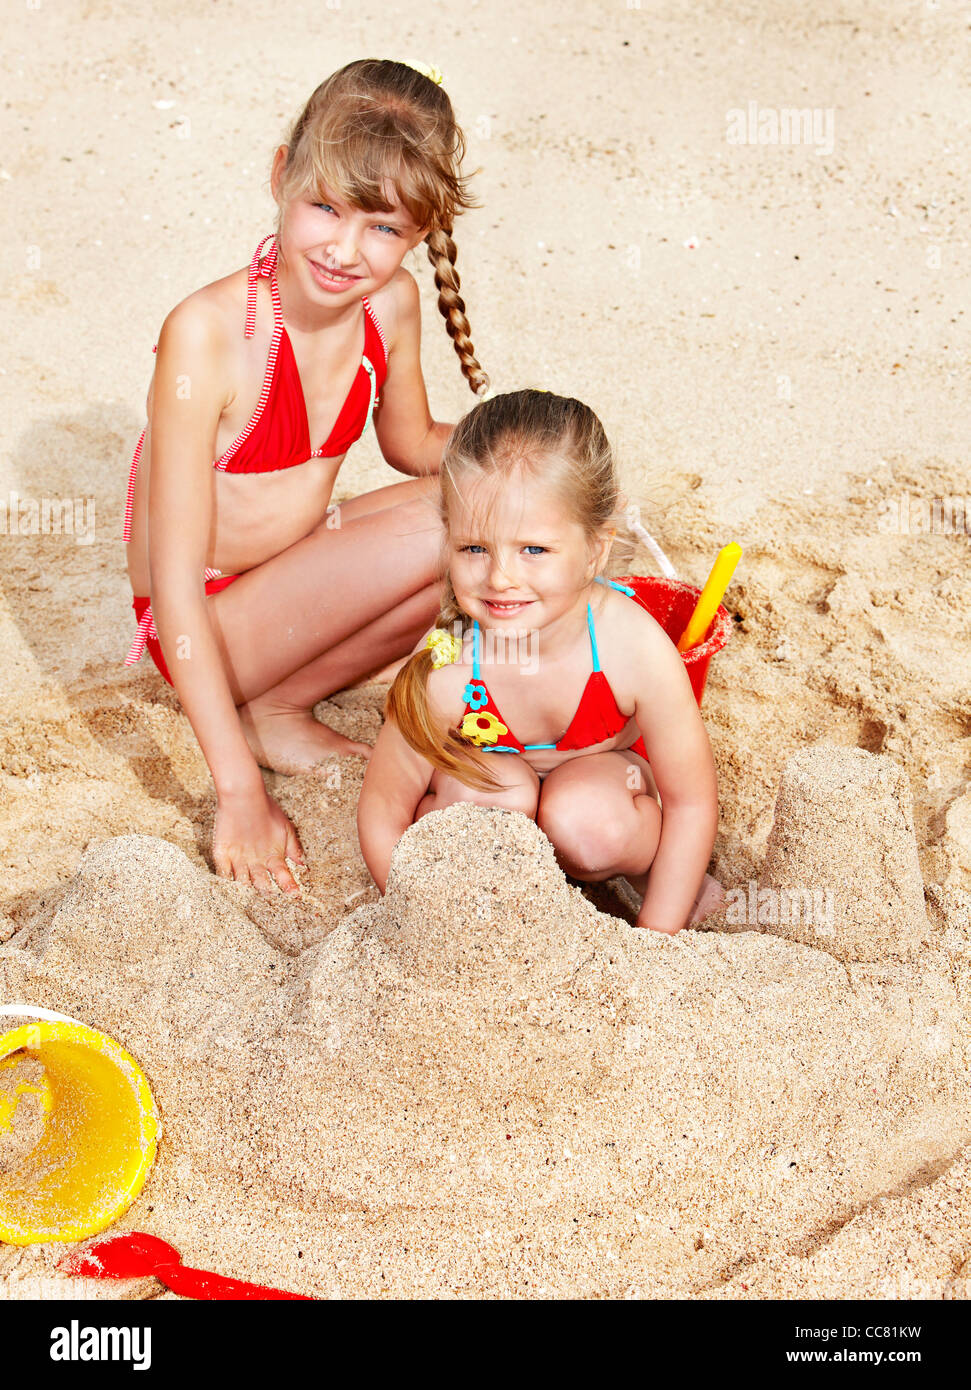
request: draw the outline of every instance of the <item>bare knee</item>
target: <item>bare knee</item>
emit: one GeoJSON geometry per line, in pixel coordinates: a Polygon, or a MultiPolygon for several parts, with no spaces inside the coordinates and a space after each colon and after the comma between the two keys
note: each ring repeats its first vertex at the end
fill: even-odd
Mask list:
{"type": "Polygon", "coordinates": [[[443,525],[437,501],[437,486],[435,497],[428,495],[419,495],[399,503],[393,508],[397,532],[402,535],[421,537],[423,543],[434,547],[435,560],[440,559],[440,548],[442,543],[443,525]]]}
{"type": "Polygon", "coordinates": [[[521,812],[531,818],[535,818],[539,796],[539,778],[530,765],[523,759],[506,755],[495,755],[487,764],[489,771],[500,778],[501,785],[494,789],[479,790],[465,787],[465,791],[470,794],[465,798],[477,804],[521,812]]]}
{"type": "Polygon", "coordinates": [[[540,798],[536,822],[550,840],[568,872],[580,877],[592,877],[617,871],[616,867],[629,852],[634,826],[626,809],[620,810],[616,803],[598,806],[595,800],[573,795],[554,794],[540,798]]]}
{"type": "Polygon", "coordinates": [[[319,537],[328,535],[352,525],[376,524],[398,536],[420,536],[424,544],[434,547],[436,562],[439,558],[443,526],[438,503],[439,483],[436,475],[429,478],[414,479],[409,484],[396,484],[345,502],[330,504],[310,534],[319,537]]]}
{"type": "Polygon", "coordinates": [[[585,873],[598,871],[602,865],[602,848],[607,848],[606,842],[610,837],[604,833],[607,827],[596,826],[577,810],[558,805],[548,806],[545,801],[541,801],[538,809],[537,822],[571,872],[585,873]]]}
{"type": "MultiPolygon", "coordinates": [[[[469,786],[455,778],[442,773],[435,773],[428,793],[419,807],[419,817],[431,810],[443,809],[448,805],[463,803],[520,812],[535,819],[539,794],[539,780],[534,770],[524,761],[517,758],[512,766],[493,767],[498,757],[489,761],[489,770],[501,778],[500,785],[494,788],[479,789],[469,786]]],[[[508,761],[503,754],[503,763],[508,761]]]]}

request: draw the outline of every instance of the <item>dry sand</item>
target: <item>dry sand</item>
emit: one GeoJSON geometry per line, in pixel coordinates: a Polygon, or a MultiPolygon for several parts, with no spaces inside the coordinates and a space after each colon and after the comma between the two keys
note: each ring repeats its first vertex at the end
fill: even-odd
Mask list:
{"type": "Polygon", "coordinates": [[[30,1156],[43,1135],[45,1126],[41,1089],[46,1075],[44,1067],[37,1058],[22,1053],[6,1059],[7,1065],[0,1067],[0,1123],[0,1145],[0,1174],[10,1174],[16,1172],[20,1164],[30,1156]]]}
{"type": "MultiPolygon", "coordinates": [[[[247,891],[218,882],[163,839],[118,836],[89,851],[50,919],[18,934],[1,961],[4,992],[77,1012],[126,1039],[150,1075],[166,1126],[158,1164],[130,1223],[176,1239],[187,1260],[319,1295],[645,1296],[707,1294],[763,1276],[773,1293],[828,1294],[808,1256],[862,1214],[877,1218],[885,1247],[919,1236],[921,1261],[878,1264],[877,1274],[955,1282],[971,1194],[950,1178],[970,1125],[968,927],[939,925],[914,965],[887,957],[848,966],[832,952],[755,931],[683,933],[673,940],[640,932],[596,910],[559,872],[547,841],[526,817],[459,806],[426,818],[402,839],[385,901],[355,909],[317,945],[282,955],[247,912],[247,891]],[[939,1204],[914,1201],[927,1183],[940,1189],[939,1204]]],[[[22,1277],[51,1260],[50,1246],[13,1260],[22,1277]]]]}
{"type": "MultiPolygon", "coordinates": [[[[965,494],[969,411],[959,371],[967,351],[967,24],[960,6],[843,6],[627,10],[621,4],[455,7],[454,23],[393,7],[186,5],[22,9],[6,27],[3,195],[6,215],[0,497],[95,499],[94,544],[63,535],[1,536],[0,995],[63,1010],[115,1034],[145,1065],[166,1125],[157,1167],[128,1221],[172,1240],[191,1263],[318,1294],[967,1297],[971,878],[971,583],[967,534],[888,534],[879,521],[891,502],[965,494]],[[833,932],[722,920],[669,941],[633,934],[606,888],[590,899],[564,882],[536,828],[518,817],[451,811],[405,836],[385,904],[370,886],[353,831],[361,764],[342,761],[339,780],[267,778],[304,839],[311,902],[268,905],[211,878],[205,857],[214,806],[207,771],[174,695],[148,666],[122,669],[132,623],[120,533],[128,455],[138,432],[158,324],[182,295],[244,261],[271,221],[265,179],[274,140],[322,74],[370,52],[438,62],[467,131],[483,204],[456,232],[475,344],[498,390],[533,384],[579,395],[596,407],[618,449],[628,490],[686,578],[698,582],[727,539],[746,549],[731,599],[737,634],[713,666],[704,708],[721,776],[721,819],[713,871],[740,889],[835,889],[833,932]],[[726,111],[748,103],[835,108],[834,152],[727,144],[726,111]]],[[[426,309],[423,355],[435,415],[452,419],[472,403],[436,314],[429,266],[413,258],[426,309]]],[[[354,736],[374,737],[383,690],[342,694],[318,712],[354,736]]],[[[30,1293],[62,1250],[0,1250],[5,1290],[30,1293]]],[[[352,453],[338,483],[343,497],[390,480],[369,439],[352,453]]]]}

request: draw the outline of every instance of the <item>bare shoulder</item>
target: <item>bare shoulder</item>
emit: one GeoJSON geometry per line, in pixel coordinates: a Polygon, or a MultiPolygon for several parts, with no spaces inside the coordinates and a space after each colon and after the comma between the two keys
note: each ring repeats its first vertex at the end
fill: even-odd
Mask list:
{"type": "Polygon", "coordinates": [[[246,307],[246,271],[237,271],[190,294],[173,308],[165,319],[159,336],[155,369],[149,392],[148,409],[151,416],[156,384],[163,377],[176,384],[188,378],[200,386],[199,394],[221,413],[232,401],[245,370],[243,329],[246,307]]]}
{"type": "Polygon", "coordinates": [[[401,333],[420,321],[420,293],[415,277],[402,265],[389,282],[370,297],[371,306],[383,329],[388,343],[392,347],[401,333]]]}
{"type": "Polygon", "coordinates": [[[430,671],[428,678],[427,689],[430,713],[444,727],[450,727],[456,723],[466,707],[463,692],[471,677],[472,668],[462,663],[455,663],[430,671]]]}
{"type": "Polygon", "coordinates": [[[194,291],[176,305],[167,316],[163,325],[162,334],[187,346],[197,345],[211,348],[221,343],[228,347],[232,339],[231,329],[234,325],[238,338],[245,314],[246,274],[241,270],[194,291]]]}
{"type": "Polygon", "coordinates": [[[668,668],[677,669],[682,663],[674,644],[657,621],[635,600],[616,590],[607,589],[603,605],[596,617],[596,631],[602,663],[623,672],[628,672],[635,681],[649,671],[656,675],[668,668]]]}

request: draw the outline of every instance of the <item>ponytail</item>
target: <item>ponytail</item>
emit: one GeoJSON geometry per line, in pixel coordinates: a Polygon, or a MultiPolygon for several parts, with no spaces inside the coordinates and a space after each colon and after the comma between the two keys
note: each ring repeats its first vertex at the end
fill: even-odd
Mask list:
{"type": "MultiPolygon", "coordinates": [[[[452,728],[442,732],[440,725],[433,717],[429,705],[427,687],[429,674],[433,668],[433,652],[426,647],[410,658],[397,674],[389,690],[384,711],[386,719],[393,721],[410,747],[436,769],[479,791],[495,790],[502,785],[487,769],[486,757],[452,728]]],[[[453,601],[449,603],[451,585],[446,582],[446,600],[436,625],[437,629],[444,630],[451,619],[446,613],[458,614],[453,601]]]]}

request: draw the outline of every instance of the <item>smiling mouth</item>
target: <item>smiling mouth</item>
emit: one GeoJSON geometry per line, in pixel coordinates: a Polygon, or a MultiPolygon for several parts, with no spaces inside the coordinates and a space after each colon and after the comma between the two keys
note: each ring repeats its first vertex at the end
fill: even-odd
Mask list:
{"type": "Polygon", "coordinates": [[[314,267],[322,277],[330,280],[335,283],[345,282],[350,283],[363,277],[332,269],[327,268],[316,262],[311,262],[314,267]]]}
{"type": "Polygon", "coordinates": [[[490,611],[499,614],[506,611],[514,611],[530,604],[532,600],[505,601],[501,602],[483,599],[483,601],[490,611]]]}

